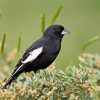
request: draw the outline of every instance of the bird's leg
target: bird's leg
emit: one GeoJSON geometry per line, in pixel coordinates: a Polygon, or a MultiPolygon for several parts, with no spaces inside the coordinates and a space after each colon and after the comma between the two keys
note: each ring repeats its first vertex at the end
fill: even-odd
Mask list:
{"type": "Polygon", "coordinates": [[[35,81],[40,81],[42,77],[41,78],[40,71],[41,70],[37,70],[36,72],[35,81]]]}

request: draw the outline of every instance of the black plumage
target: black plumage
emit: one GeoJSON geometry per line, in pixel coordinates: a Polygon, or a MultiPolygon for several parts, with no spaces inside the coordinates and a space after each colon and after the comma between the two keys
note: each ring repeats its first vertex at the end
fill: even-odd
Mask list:
{"type": "Polygon", "coordinates": [[[34,71],[36,74],[37,70],[38,70],[47,68],[55,59],[57,56],[61,48],[61,43],[62,39],[65,34],[69,33],[69,31],[65,30],[65,28],[61,25],[53,25],[49,27],[48,27],[41,38],[31,45],[26,51],[22,57],[18,62],[12,74],[11,75],[11,76],[3,88],[7,87],[6,86],[11,84],[13,80],[17,78],[22,72],[27,72],[34,71]]]}

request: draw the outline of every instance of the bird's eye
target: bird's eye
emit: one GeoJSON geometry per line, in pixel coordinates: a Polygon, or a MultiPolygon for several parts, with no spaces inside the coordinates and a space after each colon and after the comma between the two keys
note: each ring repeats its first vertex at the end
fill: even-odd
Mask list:
{"type": "Polygon", "coordinates": [[[58,32],[60,32],[60,29],[58,28],[55,30],[58,32]]]}

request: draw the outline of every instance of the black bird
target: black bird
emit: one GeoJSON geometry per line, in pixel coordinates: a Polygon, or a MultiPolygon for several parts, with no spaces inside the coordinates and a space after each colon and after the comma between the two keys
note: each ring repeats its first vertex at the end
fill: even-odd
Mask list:
{"type": "Polygon", "coordinates": [[[41,38],[31,45],[26,51],[22,57],[18,62],[12,74],[11,75],[11,76],[3,88],[6,88],[6,86],[11,84],[13,80],[14,80],[23,72],[27,72],[34,71],[36,73],[38,70],[47,68],[55,59],[57,56],[61,48],[61,42],[64,35],[69,33],[69,31],[65,29],[62,25],[53,25],[49,27],[48,27],[41,38]]]}

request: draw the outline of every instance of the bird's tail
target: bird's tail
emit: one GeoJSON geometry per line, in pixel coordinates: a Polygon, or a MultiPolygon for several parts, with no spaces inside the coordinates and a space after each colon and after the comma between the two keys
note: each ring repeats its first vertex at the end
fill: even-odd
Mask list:
{"type": "Polygon", "coordinates": [[[17,77],[18,76],[14,77],[16,76],[11,76],[3,87],[2,89],[4,89],[8,86],[6,85],[10,85],[17,77]]]}

